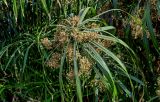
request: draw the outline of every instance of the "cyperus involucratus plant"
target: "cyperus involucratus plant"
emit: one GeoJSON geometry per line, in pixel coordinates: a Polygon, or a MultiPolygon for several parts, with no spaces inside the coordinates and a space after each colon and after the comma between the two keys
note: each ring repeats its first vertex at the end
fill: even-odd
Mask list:
{"type": "MultiPolygon", "coordinates": [[[[134,100],[134,90],[131,79],[135,80],[139,80],[134,77],[134,78],[129,75],[126,67],[118,57],[112,52],[107,48],[118,43],[122,45],[127,49],[128,49],[134,54],[132,50],[121,40],[119,39],[109,32],[109,30],[113,30],[116,29],[112,26],[107,26],[101,23],[99,16],[101,15],[101,14],[91,18],[87,19],[85,19],[85,17],[90,8],[87,8],[80,11],[79,15],[70,17],[61,21],[57,24],[56,32],[54,33],[54,37],[49,39],[47,38],[43,38],[42,37],[41,42],[44,47],[49,50],[55,49],[56,46],[57,48],[53,52],[50,58],[45,62],[48,67],[55,68],[60,68],[59,77],[60,86],[61,92],[61,97],[64,102],[65,98],[65,91],[63,81],[63,75],[66,75],[68,79],[72,81],[75,79],[77,94],[77,96],[80,102],[82,102],[82,93],[81,78],[93,76],[91,74],[92,70],[94,70],[96,76],[94,77],[93,81],[90,82],[91,83],[95,82],[95,86],[99,85],[102,84],[96,88],[101,87],[99,88],[105,87],[107,92],[109,92],[109,94],[108,95],[112,97],[112,100],[118,100],[118,90],[123,90],[123,92],[134,100]],[[123,73],[123,75],[127,77],[130,83],[131,89],[131,91],[128,90],[123,83],[115,74],[115,70],[111,69],[107,64],[106,59],[105,61],[104,56],[107,56],[114,60],[113,62],[119,72],[123,73]],[[64,72],[68,71],[67,72],[69,73],[62,73],[64,72]],[[95,80],[102,80],[100,81],[94,81],[95,80]],[[121,87],[120,89],[118,88],[121,87]]],[[[97,90],[94,92],[97,93],[97,90]]],[[[97,95],[98,97],[98,94],[94,94],[97,95]]]]}

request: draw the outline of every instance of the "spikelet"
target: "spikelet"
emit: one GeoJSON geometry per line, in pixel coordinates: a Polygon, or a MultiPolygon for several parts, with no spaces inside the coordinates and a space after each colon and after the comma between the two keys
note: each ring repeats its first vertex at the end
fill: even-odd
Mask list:
{"type": "Polygon", "coordinates": [[[42,39],[41,38],[41,42],[44,47],[49,50],[52,49],[52,44],[48,38],[47,37],[42,39]]]}
{"type": "Polygon", "coordinates": [[[106,88],[105,87],[105,86],[101,80],[94,79],[90,82],[91,86],[98,86],[100,92],[104,92],[106,88]]]}
{"type": "Polygon", "coordinates": [[[68,34],[67,36],[66,32],[62,31],[61,32],[57,32],[56,35],[55,40],[56,38],[56,42],[57,41],[61,44],[63,44],[67,42],[68,40],[68,34]]]}
{"type": "Polygon", "coordinates": [[[102,43],[103,46],[107,48],[113,45],[114,43],[114,42],[107,40],[103,40],[102,43]]]}
{"type": "Polygon", "coordinates": [[[78,29],[73,29],[72,34],[71,32],[71,36],[74,37],[72,38],[79,42],[85,42],[93,40],[97,38],[98,37],[98,33],[94,32],[86,32],[78,31],[78,29]]]}
{"type": "Polygon", "coordinates": [[[143,37],[143,32],[141,19],[139,18],[135,18],[135,19],[130,21],[131,28],[132,32],[130,33],[132,33],[132,37],[134,37],[134,39],[141,38],[143,37]]]}
{"type": "Polygon", "coordinates": [[[80,17],[79,16],[75,16],[71,18],[70,19],[71,26],[77,26],[80,19],[80,17]]]}
{"type": "Polygon", "coordinates": [[[74,71],[72,69],[71,72],[70,70],[68,74],[67,72],[67,77],[71,82],[74,78],[74,71]]]}
{"type": "Polygon", "coordinates": [[[80,66],[79,75],[83,74],[84,75],[88,75],[91,68],[91,64],[92,65],[88,58],[87,57],[83,57],[79,59],[80,66]]]}
{"type": "MultiPolygon", "coordinates": [[[[103,46],[103,47],[108,48],[113,45],[114,45],[114,42],[113,41],[105,40],[97,39],[96,42],[103,46]]],[[[96,48],[96,51],[99,53],[102,51],[98,48],[96,48]]]]}
{"type": "Polygon", "coordinates": [[[72,63],[73,59],[73,47],[70,43],[67,48],[67,57],[69,61],[69,63],[72,63]]]}
{"type": "Polygon", "coordinates": [[[77,41],[80,42],[84,41],[83,40],[83,37],[81,33],[78,29],[73,29],[71,33],[72,38],[77,41]]]}
{"type": "Polygon", "coordinates": [[[98,37],[98,33],[94,32],[84,32],[83,35],[83,41],[86,41],[84,42],[89,41],[96,39],[98,37]]]}
{"type": "MultiPolygon", "coordinates": [[[[73,63],[74,52],[73,45],[71,44],[69,44],[67,48],[67,57],[69,61],[69,63],[73,63]]],[[[80,58],[81,58],[81,56],[79,52],[80,51],[76,51],[76,55],[77,59],[80,58]]]]}
{"type": "Polygon", "coordinates": [[[58,68],[60,66],[60,62],[61,54],[57,53],[53,53],[51,57],[46,63],[48,67],[54,68],[58,68]]]}
{"type": "Polygon", "coordinates": [[[150,1],[152,6],[156,6],[157,2],[157,0],[152,0],[150,1]]]}

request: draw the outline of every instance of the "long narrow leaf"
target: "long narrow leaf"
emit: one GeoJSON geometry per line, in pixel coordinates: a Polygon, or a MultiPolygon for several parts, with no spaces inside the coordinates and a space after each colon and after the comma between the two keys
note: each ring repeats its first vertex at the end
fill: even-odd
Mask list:
{"type": "Polygon", "coordinates": [[[80,19],[78,23],[79,24],[81,24],[85,17],[87,13],[90,8],[90,7],[85,8],[87,9],[82,9],[79,15],[80,15],[80,19]]]}
{"type": "Polygon", "coordinates": [[[14,51],[10,57],[10,58],[7,63],[5,67],[5,71],[7,69],[10,63],[14,57],[16,53],[19,49],[21,46],[19,47],[14,51]]]}
{"type": "Polygon", "coordinates": [[[132,97],[132,94],[123,83],[119,80],[117,82],[118,84],[125,92],[129,97],[132,97]]]}
{"type": "Polygon", "coordinates": [[[154,46],[158,53],[160,54],[158,42],[155,36],[155,32],[154,32],[152,23],[150,13],[149,3],[146,8],[146,9],[145,13],[147,14],[145,14],[147,26],[150,33],[150,36],[154,46]]]}
{"type": "Polygon", "coordinates": [[[28,56],[29,50],[34,43],[32,43],[27,49],[25,54],[23,63],[22,72],[23,73],[26,66],[28,56]]]}
{"type": "Polygon", "coordinates": [[[65,59],[66,55],[66,47],[63,54],[63,55],[61,59],[60,69],[59,73],[59,77],[60,89],[61,96],[62,102],[64,102],[64,95],[63,90],[64,86],[63,85],[63,81],[62,77],[64,64],[65,59]]]}
{"type": "Polygon", "coordinates": [[[99,32],[110,30],[115,29],[115,27],[111,26],[107,26],[105,27],[101,27],[93,29],[89,29],[92,31],[99,32]]]}
{"type": "Polygon", "coordinates": [[[51,19],[51,17],[47,7],[46,0],[41,0],[41,2],[45,11],[47,14],[49,18],[50,21],[51,19]]]}
{"type": "Polygon", "coordinates": [[[18,0],[13,0],[13,9],[15,21],[17,22],[18,12],[17,2],[16,1],[18,0]]]}
{"type": "Polygon", "coordinates": [[[108,36],[104,35],[99,35],[98,38],[107,40],[112,41],[118,43],[122,45],[131,51],[133,55],[134,54],[135,55],[134,51],[123,41],[122,40],[115,37],[108,36]]]}
{"type": "Polygon", "coordinates": [[[97,61],[99,65],[100,64],[103,69],[102,71],[102,73],[104,69],[106,71],[108,75],[107,76],[108,79],[111,83],[111,89],[112,91],[110,92],[113,92],[112,96],[113,94],[113,98],[114,100],[117,95],[117,91],[113,78],[112,74],[109,69],[108,67],[102,58],[95,50],[90,44],[84,44],[84,48],[86,49],[84,49],[94,60],[95,58],[96,63],[97,61]]]}
{"type": "Polygon", "coordinates": [[[77,64],[76,51],[76,41],[74,44],[74,73],[76,80],[76,85],[77,95],[80,102],[82,102],[82,98],[81,85],[80,80],[78,74],[78,68],[77,64]]]}
{"type": "Polygon", "coordinates": [[[24,17],[24,12],[25,0],[20,0],[20,4],[22,16],[24,17]]]}
{"type": "Polygon", "coordinates": [[[106,48],[99,44],[95,42],[91,42],[92,44],[103,51],[109,56],[113,59],[120,65],[122,69],[119,70],[122,70],[129,78],[129,75],[125,66],[121,61],[119,58],[106,48]]]}

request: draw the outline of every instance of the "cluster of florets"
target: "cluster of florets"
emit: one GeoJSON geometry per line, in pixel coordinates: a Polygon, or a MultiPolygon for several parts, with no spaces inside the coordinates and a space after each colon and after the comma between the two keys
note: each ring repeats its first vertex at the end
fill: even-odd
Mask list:
{"type": "MultiPolygon", "coordinates": [[[[46,62],[46,65],[51,68],[59,68],[60,66],[60,61],[62,56],[61,53],[64,45],[67,45],[66,54],[66,62],[68,63],[67,65],[69,68],[69,70],[66,75],[67,75],[67,77],[72,83],[75,75],[74,74],[73,68],[75,66],[73,65],[74,57],[74,51],[73,42],[75,41],[80,45],[87,42],[95,40],[94,41],[101,44],[102,46],[107,47],[111,46],[112,44],[112,42],[110,41],[98,39],[99,32],[94,32],[93,29],[100,28],[99,27],[99,25],[95,23],[89,23],[85,25],[87,29],[92,29],[92,30],[85,30],[80,28],[79,25],[80,18],[79,16],[75,16],[70,18],[64,20],[64,21],[59,22],[55,33],[53,38],[52,41],[47,38],[48,37],[41,39],[41,41],[42,45],[47,49],[49,50],[54,49],[57,44],[58,48],[58,51],[54,51],[54,52],[51,56],[46,62]]],[[[78,76],[89,76],[89,73],[90,75],[92,65],[94,64],[91,59],[84,55],[86,54],[82,53],[83,52],[78,50],[80,49],[76,49],[76,56],[79,68],[78,72],[78,76]]],[[[96,51],[101,50],[97,48],[96,51]]]]}
{"type": "MultiPolygon", "coordinates": [[[[75,40],[76,41],[80,44],[85,42],[97,39],[98,35],[98,33],[96,32],[84,31],[80,29],[79,28],[78,26],[80,18],[79,16],[75,16],[70,18],[69,18],[65,20],[62,22],[58,23],[57,30],[54,34],[54,40],[52,41],[47,38],[48,37],[41,39],[42,46],[43,45],[46,49],[50,50],[53,49],[55,45],[58,45],[60,50],[61,48],[62,50],[62,46],[67,43],[69,42],[68,47],[67,45],[66,55],[66,59],[70,65],[68,66],[73,68],[73,50],[73,45],[71,40],[75,40]]],[[[77,59],[79,63],[80,68],[79,69],[79,75],[83,75],[88,73],[90,71],[92,64],[90,60],[85,56],[83,56],[77,49],[76,53],[77,59]]],[[[51,56],[46,62],[47,67],[56,68],[60,67],[60,61],[61,55],[60,51],[56,51],[58,52],[54,52],[51,56]]],[[[89,26],[87,27],[92,28],[96,28],[99,26],[95,23],[92,23],[87,25],[89,26]]],[[[73,77],[73,70],[72,70],[66,75],[72,79],[71,77],[73,77]]]]}
{"type": "MultiPolygon", "coordinates": [[[[133,38],[134,36],[134,39],[141,38],[142,38],[144,34],[142,24],[142,20],[139,18],[135,18],[131,20],[130,22],[131,28],[131,32],[133,38]]],[[[146,31],[147,38],[151,37],[150,36],[149,32],[146,30],[146,31]]]]}

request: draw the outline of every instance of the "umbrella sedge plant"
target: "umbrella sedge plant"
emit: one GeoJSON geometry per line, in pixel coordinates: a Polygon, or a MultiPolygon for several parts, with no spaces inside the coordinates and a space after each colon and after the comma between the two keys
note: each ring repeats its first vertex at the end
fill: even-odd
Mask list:
{"type": "MultiPolygon", "coordinates": [[[[53,38],[46,37],[41,39],[42,45],[47,49],[51,51],[52,53],[51,57],[46,61],[46,66],[53,68],[60,68],[59,74],[59,78],[61,97],[62,101],[66,101],[68,94],[64,80],[67,79],[69,83],[71,83],[73,90],[75,89],[77,94],[76,98],[81,102],[83,101],[85,95],[85,84],[91,83],[94,88],[94,92],[95,100],[99,100],[99,94],[98,96],[99,91],[105,91],[108,97],[108,101],[118,101],[120,92],[125,93],[127,97],[130,97],[134,102],[135,98],[135,94],[134,89],[133,80],[141,86],[143,86],[143,82],[142,82],[135,77],[129,74],[125,65],[113,52],[108,49],[111,45],[119,44],[126,48],[131,54],[134,59],[135,55],[133,51],[126,43],[119,39],[109,32],[110,31],[116,29],[112,26],[109,26],[101,24],[101,19],[96,16],[91,18],[85,19],[87,14],[91,8],[89,7],[81,10],[78,16],[72,16],[68,18],[58,22],[56,30],[53,38]],[[129,88],[123,83],[123,79],[119,79],[115,73],[120,73],[128,79],[129,83],[129,88]],[[112,66],[108,65],[107,61],[105,60],[105,56],[110,57],[115,65],[112,66]],[[57,50],[52,52],[51,50],[55,48],[56,45],[58,45],[57,50]],[[64,78],[64,73],[68,77],[64,78]],[[113,69],[117,69],[114,72],[113,69]],[[102,90],[98,89],[101,88],[102,90]]],[[[136,64],[133,68],[137,68],[136,64]]]]}

